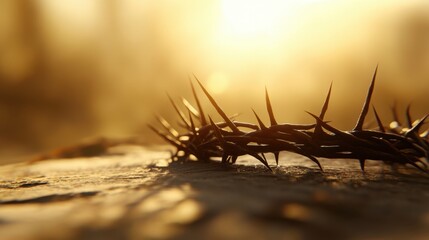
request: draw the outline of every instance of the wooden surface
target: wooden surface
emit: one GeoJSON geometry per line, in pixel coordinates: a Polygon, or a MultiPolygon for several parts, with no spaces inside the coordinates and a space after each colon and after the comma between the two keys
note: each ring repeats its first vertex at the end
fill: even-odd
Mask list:
{"type": "Polygon", "coordinates": [[[89,158],[57,159],[37,162],[32,164],[25,163],[0,166],[0,239],[245,239],[429,239],[429,177],[409,167],[401,167],[396,170],[376,162],[369,162],[365,175],[361,172],[357,161],[347,160],[320,160],[326,171],[321,174],[314,163],[299,156],[285,153],[281,155],[281,165],[272,173],[263,168],[258,162],[250,158],[241,158],[235,166],[223,166],[218,163],[206,163],[194,162],[169,164],[165,160],[170,154],[162,147],[154,149],[135,146],[124,146],[111,150],[115,154],[89,158]]]}

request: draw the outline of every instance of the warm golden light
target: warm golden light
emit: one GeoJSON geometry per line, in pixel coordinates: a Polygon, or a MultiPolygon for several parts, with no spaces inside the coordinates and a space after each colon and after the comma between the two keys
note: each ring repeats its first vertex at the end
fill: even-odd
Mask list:
{"type": "Polygon", "coordinates": [[[271,1],[261,1],[257,0],[253,1],[241,0],[222,0],[220,5],[221,13],[221,32],[227,37],[249,41],[250,38],[262,38],[262,39],[278,37],[283,34],[294,17],[296,15],[300,13],[300,9],[306,5],[322,1],[323,0],[301,0],[271,1]]]}
{"type": "Polygon", "coordinates": [[[262,1],[250,1],[242,0],[230,1],[226,0],[221,2],[222,25],[227,34],[233,35],[236,37],[254,37],[260,35],[271,35],[279,31],[279,25],[281,18],[285,15],[282,11],[281,5],[286,4],[281,1],[270,2],[262,1]]]}
{"type": "Polygon", "coordinates": [[[220,94],[224,92],[227,88],[229,85],[229,79],[225,74],[216,72],[209,76],[207,83],[207,86],[210,91],[215,94],[220,94]]]}
{"type": "MultiPolygon", "coordinates": [[[[332,103],[327,116],[338,127],[348,128],[356,117],[355,107],[361,104],[362,96],[349,96],[355,92],[364,93],[375,65],[381,64],[374,102],[379,109],[382,119],[392,119],[387,107],[396,99],[399,105],[413,101],[412,116],[427,114],[427,99],[429,72],[429,5],[427,0],[369,0],[351,1],[329,0],[234,0],[188,1],[167,0],[159,1],[126,0],[118,1],[60,1],[50,0],[36,1],[14,0],[0,2],[0,95],[0,156],[6,161],[16,161],[12,157],[72,144],[81,139],[100,136],[113,137],[127,137],[137,133],[149,141],[159,139],[146,136],[146,123],[153,121],[153,113],[164,115],[172,125],[176,114],[167,107],[164,91],[170,92],[176,99],[190,98],[187,74],[193,72],[229,113],[244,112],[239,121],[254,121],[250,106],[259,112],[264,111],[263,90],[265,85],[268,89],[279,120],[296,123],[313,120],[302,110],[318,112],[330,82],[334,82],[332,103]]],[[[207,107],[208,102],[203,100],[203,107],[207,107]]]]}

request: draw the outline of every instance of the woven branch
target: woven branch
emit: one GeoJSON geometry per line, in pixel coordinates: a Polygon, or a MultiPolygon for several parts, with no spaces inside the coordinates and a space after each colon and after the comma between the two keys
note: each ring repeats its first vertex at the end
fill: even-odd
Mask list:
{"type": "Polygon", "coordinates": [[[340,159],[358,159],[363,172],[366,160],[382,161],[387,163],[408,164],[424,172],[429,173],[427,166],[429,157],[429,137],[428,130],[423,133],[419,133],[428,115],[414,122],[412,121],[409,106],[406,111],[407,126],[403,127],[397,117],[396,108],[392,108],[394,119],[388,126],[383,125],[374,106],[372,108],[379,128],[375,130],[364,129],[364,122],[369,109],[377,72],[376,68],[360,115],[352,131],[343,131],[336,129],[323,119],[328,108],[332,85],[330,87],[321,111],[319,115],[308,112],[315,120],[315,124],[299,124],[277,123],[267,90],[265,88],[266,105],[270,121],[270,126],[265,125],[252,108],[258,124],[235,121],[228,117],[198,79],[194,76],[197,82],[208,99],[222,118],[223,122],[214,123],[210,116],[206,116],[191,80],[191,86],[197,107],[192,106],[186,99],[181,99],[187,110],[187,114],[183,113],[173,100],[169,97],[186,133],[181,134],[175,129],[162,117],[156,117],[166,131],[165,133],[150,125],[151,129],[169,143],[178,149],[172,157],[172,161],[186,161],[192,156],[201,161],[207,161],[213,158],[221,158],[223,163],[235,163],[238,157],[244,155],[253,156],[269,169],[271,168],[265,156],[266,153],[273,153],[278,166],[279,152],[284,151],[296,153],[306,157],[318,165],[321,171],[324,171],[317,158],[340,159]]]}

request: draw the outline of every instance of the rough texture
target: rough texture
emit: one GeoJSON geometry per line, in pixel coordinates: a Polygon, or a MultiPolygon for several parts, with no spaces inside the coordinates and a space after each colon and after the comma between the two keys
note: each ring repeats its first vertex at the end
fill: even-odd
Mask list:
{"type": "Polygon", "coordinates": [[[358,161],[320,159],[326,171],[322,174],[313,162],[295,154],[281,154],[280,165],[273,174],[252,158],[240,158],[237,165],[225,166],[217,163],[188,162],[167,164],[168,152],[134,146],[127,146],[113,150],[117,154],[90,158],[58,159],[33,163],[8,165],[0,167],[0,239],[196,239],[286,239],[328,238],[333,239],[426,239],[429,235],[429,177],[414,169],[401,166],[398,170],[375,162],[368,162],[365,175],[360,171],[358,161]]]}

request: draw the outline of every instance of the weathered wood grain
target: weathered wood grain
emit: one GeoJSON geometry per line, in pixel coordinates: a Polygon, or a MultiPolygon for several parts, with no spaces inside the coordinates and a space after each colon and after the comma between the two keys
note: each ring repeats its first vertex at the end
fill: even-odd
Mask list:
{"type": "Polygon", "coordinates": [[[280,161],[281,165],[272,173],[268,171],[258,162],[249,158],[241,158],[235,166],[224,166],[217,163],[190,162],[169,164],[164,159],[169,157],[169,152],[135,146],[127,146],[116,150],[117,154],[90,158],[57,159],[29,164],[25,163],[0,166],[0,239],[202,239],[305,239],[309,238],[344,239],[427,239],[429,235],[429,177],[414,169],[401,167],[397,170],[370,161],[364,174],[360,170],[358,161],[348,160],[320,160],[326,171],[322,174],[313,162],[293,154],[282,154],[280,161]]]}

